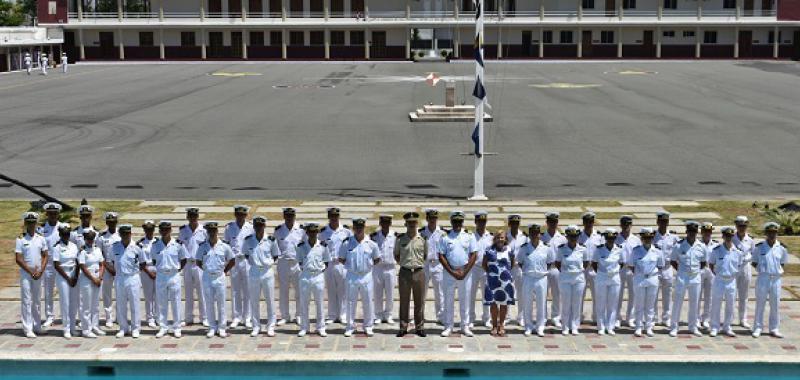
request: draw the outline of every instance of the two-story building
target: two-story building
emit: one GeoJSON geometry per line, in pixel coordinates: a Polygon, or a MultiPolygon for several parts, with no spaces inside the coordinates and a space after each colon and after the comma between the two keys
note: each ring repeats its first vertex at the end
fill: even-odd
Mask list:
{"type": "MultiPolygon", "coordinates": [[[[331,60],[405,60],[430,49],[457,58],[472,59],[474,27],[473,0],[44,0],[39,0],[39,26],[64,28],[64,47],[71,58],[83,60],[277,60],[308,59],[331,60]]],[[[486,57],[490,59],[607,58],[742,58],[800,58],[800,0],[486,0],[485,43],[486,57]]]]}

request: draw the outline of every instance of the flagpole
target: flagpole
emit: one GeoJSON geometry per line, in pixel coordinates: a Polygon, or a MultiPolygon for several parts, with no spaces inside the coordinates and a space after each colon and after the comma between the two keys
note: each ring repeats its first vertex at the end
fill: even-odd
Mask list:
{"type": "Polygon", "coordinates": [[[475,90],[473,94],[475,97],[475,127],[472,138],[475,145],[475,161],[473,195],[469,200],[484,200],[488,199],[484,193],[484,114],[485,92],[483,86],[484,69],[483,50],[483,36],[484,6],[482,0],[473,0],[476,7],[475,40],[474,44],[476,63],[476,79],[475,90]]]}

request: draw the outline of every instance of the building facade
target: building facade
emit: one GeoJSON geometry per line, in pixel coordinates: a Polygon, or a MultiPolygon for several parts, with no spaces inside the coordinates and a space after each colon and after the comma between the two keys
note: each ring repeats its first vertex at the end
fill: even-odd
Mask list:
{"type": "Polygon", "coordinates": [[[0,27],[0,72],[20,70],[24,69],[24,54],[27,53],[31,54],[33,67],[38,68],[41,55],[47,55],[50,63],[55,63],[60,54],[60,46],[64,43],[62,30],[58,28],[26,27],[0,27]]]}
{"type": "MultiPolygon", "coordinates": [[[[64,50],[75,60],[293,60],[404,60],[432,51],[455,58],[471,59],[473,55],[474,15],[472,0],[39,0],[39,26],[64,28],[64,50]]],[[[656,59],[683,58],[800,59],[800,0],[485,0],[485,55],[488,59],[619,58],[656,59]]]]}

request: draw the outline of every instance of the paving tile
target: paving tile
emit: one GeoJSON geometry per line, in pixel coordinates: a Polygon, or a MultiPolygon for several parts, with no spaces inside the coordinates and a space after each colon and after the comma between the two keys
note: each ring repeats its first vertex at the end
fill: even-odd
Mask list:
{"type": "Polygon", "coordinates": [[[665,211],[664,208],[655,206],[602,206],[600,207],[587,207],[587,209],[597,213],[621,213],[625,214],[644,213],[652,213],[654,214],[661,211],[665,211]]]}
{"type": "Polygon", "coordinates": [[[152,200],[147,201],[142,201],[139,205],[139,207],[144,207],[167,206],[181,206],[185,207],[192,206],[212,206],[216,204],[216,201],[186,201],[152,200]]]}
{"type": "Polygon", "coordinates": [[[577,206],[552,206],[548,207],[544,206],[514,206],[511,205],[503,207],[503,212],[510,213],[521,213],[525,212],[530,213],[540,213],[544,216],[543,214],[548,212],[555,211],[562,213],[582,213],[584,210],[584,208],[577,206]]]}
{"type": "Polygon", "coordinates": [[[654,200],[656,201],[619,201],[620,205],[625,206],[665,206],[688,207],[695,207],[700,206],[700,203],[696,201],[667,200],[662,201],[654,200]]]}
{"type": "MultiPolygon", "coordinates": [[[[713,212],[677,212],[675,213],[671,213],[671,218],[692,219],[697,219],[701,220],[706,219],[719,219],[723,218],[717,213],[713,212]]],[[[633,216],[639,219],[655,219],[657,214],[653,213],[634,213],[633,216]]],[[[672,224],[674,224],[674,220],[672,224]]]]}
{"type": "MultiPolygon", "coordinates": [[[[120,219],[124,221],[131,220],[153,220],[157,222],[163,220],[171,220],[169,221],[178,220],[185,220],[185,214],[171,213],[128,213],[120,216],[120,219]]],[[[205,218],[205,214],[200,214],[200,219],[205,218]]],[[[174,224],[173,227],[176,227],[174,224]]],[[[181,225],[176,226],[178,227],[181,225]]]]}

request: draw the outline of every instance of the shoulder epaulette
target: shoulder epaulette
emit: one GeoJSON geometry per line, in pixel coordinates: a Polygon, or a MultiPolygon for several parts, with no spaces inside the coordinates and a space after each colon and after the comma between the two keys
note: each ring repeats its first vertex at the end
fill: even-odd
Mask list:
{"type": "Polygon", "coordinates": [[[327,242],[323,241],[320,241],[320,245],[324,246],[322,247],[327,247],[327,242]]]}
{"type": "Polygon", "coordinates": [[[138,243],[142,243],[145,239],[145,237],[140,238],[137,242],[138,243]]]}
{"type": "Polygon", "coordinates": [[[297,247],[302,247],[305,243],[304,241],[299,243],[298,242],[297,247]]]}
{"type": "Polygon", "coordinates": [[[270,235],[269,237],[268,235],[268,239],[272,241],[275,241],[275,237],[270,235]]]}
{"type": "Polygon", "coordinates": [[[718,243],[718,241],[714,239],[713,240],[712,238],[711,243],[718,243]]]}
{"type": "Polygon", "coordinates": [[[226,244],[229,244],[229,242],[223,239],[220,239],[220,241],[226,244]]]}
{"type": "Polygon", "coordinates": [[[524,235],[522,236],[529,237],[528,233],[523,231],[522,233],[524,235]]]}
{"type": "Polygon", "coordinates": [[[81,226],[76,227],[73,229],[71,230],[73,231],[77,231],[81,228],[80,227],[81,226]]]}
{"type": "Polygon", "coordinates": [[[182,240],[175,238],[177,239],[174,239],[176,243],[181,244],[181,246],[184,242],[182,240]]]}
{"type": "Polygon", "coordinates": [[[329,227],[330,226],[326,225],[320,230],[322,231],[326,231],[329,227]]]}
{"type": "Polygon", "coordinates": [[[247,236],[246,235],[245,239],[249,239],[255,235],[253,234],[251,234],[247,236]]]}
{"type": "Polygon", "coordinates": [[[143,245],[141,240],[136,243],[136,244],[139,248],[143,248],[143,245]]]}
{"type": "Polygon", "coordinates": [[[281,226],[279,225],[280,226],[276,226],[274,229],[274,231],[278,231],[279,230],[281,226]]]}
{"type": "Polygon", "coordinates": [[[559,245],[558,244],[558,248],[561,248],[567,245],[567,243],[563,243],[559,245]]]}
{"type": "Polygon", "coordinates": [[[418,231],[420,233],[421,233],[425,230],[424,226],[423,228],[419,228],[418,231]]]}
{"type": "Polygon", "coordinates": [[[466,228],[464,228],[463,231],[465,233],[469,233],[469,230],[466,228]]]}
{"type": "Polygon", "coordinates": [[[407,234],[405,233],[400,233],[395,236],[398,238],[399,238],[407,236],[407,234]]]}
{"type": "Polygon", "coordinates": [[[763,240],[758,243],[756,243],[756,246],[761,245],[766,243],[767,242],[763,240]]]}
{"type": "Polygon", "coordinates": [[[395,237],[398,237],[399,236],[398,232],[394,231],[396,232],[393,232],[395,237]]]}
{"type": "Polygon", "coordinates": [[[348,230],[350,230],[350,227],[349,226],[345,224],[346,225],[341,226],[344,228],[348,230]]]}
{"type": "Polygon", "coordinates": [[[685,238],[682,238],[678,240],[678,243],[681,243],[685,241],[685,238]]]}
{"type": "Polygon", "coordinates": [[[452,231],[450,230],[448,230],[443,228],[441,230],[444,234],[448,234],[452,231]]]}
{"type": "Polygon", "coordinates": [[[372,238],[376,236],[377,236],[378,232],[376,231],[372,233],[368,236],[370,236],[372,238]]]}
{"type": "Polygon", "coordinates": [[[520,246],[523,247],[531,244],[529,243],[531,242],[527,241],[525,243],[520,246]]]}
{"type": "Polygon", "coordinates": [[[597,247],[595,248],[601,248],[606,245],[604,244],[599,244],[595,246],[597,247]]]}

